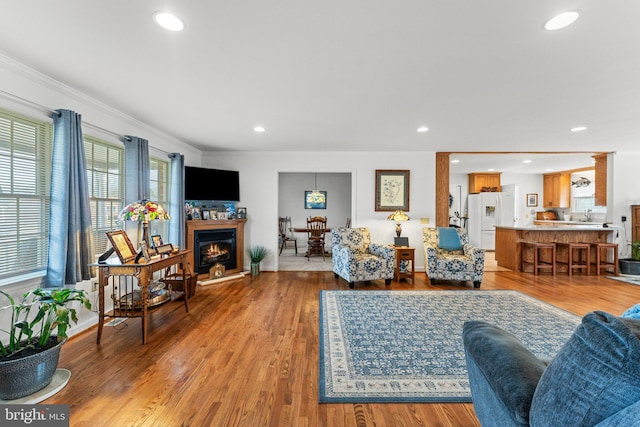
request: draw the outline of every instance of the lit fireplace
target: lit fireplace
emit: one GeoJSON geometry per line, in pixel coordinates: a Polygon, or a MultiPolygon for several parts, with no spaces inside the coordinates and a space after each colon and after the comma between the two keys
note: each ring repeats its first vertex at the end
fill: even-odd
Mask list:
{"type": "Polygon", "coordinates": [[[199,274],[205,274],[209,272],[210,267],[217,263],[223,264],[226,270],[236,269],[236,229],[218,229],[214,230],[194,230],[194,264],[199,274]]]}

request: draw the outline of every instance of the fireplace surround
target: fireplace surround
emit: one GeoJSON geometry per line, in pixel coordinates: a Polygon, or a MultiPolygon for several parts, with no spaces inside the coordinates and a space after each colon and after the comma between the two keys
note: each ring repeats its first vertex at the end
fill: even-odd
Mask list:
{"type": "Polygon", "coordinates": [[[190,257],[190,262],[194,270],[198,275],[199,280],[209,279],[209,268],[217,262],[223,263],[227,275],[243,271],[244,251],[244,225],[247,219],[235,219],[233,220],[186,220],[186,241],[187,249],[191,250],[190,257]],[[203,240],[214,240],[214,246],[203,244],[203,240]],[[233,234],[235,239],[235,249],[231,242],[233,234]]]}

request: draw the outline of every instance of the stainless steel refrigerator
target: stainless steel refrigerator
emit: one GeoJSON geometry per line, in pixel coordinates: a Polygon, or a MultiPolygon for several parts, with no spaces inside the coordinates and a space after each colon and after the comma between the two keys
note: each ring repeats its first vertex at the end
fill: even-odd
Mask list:
{"type": "Polygon", "coordinates": [[[511,192],[486,192],[482,193],[468,195],[468,231],[470,242],[473,245],[488,250],[495,250],[495,225],[514,226],[516,221],[516,209],[515,194],[511,192]]]}

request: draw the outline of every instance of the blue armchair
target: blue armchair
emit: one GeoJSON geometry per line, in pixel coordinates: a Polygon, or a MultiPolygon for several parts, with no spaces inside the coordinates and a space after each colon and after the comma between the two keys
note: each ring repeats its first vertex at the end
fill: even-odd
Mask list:
{"type": "Polygon", "coordinates": [[[604,312],[596,311],[586,315],[572,336],[548,365],[530,352],[511,334],[498,327],[482,321],[467,321],[463,327],[463,340],[472,397],[475,412],[483,427],[500,426],[590,426],[607,427],[640,425],[640,319],[617,317],[604,312]]]}
{"type": "Polygon", "coordinates": [[[363,281],[385,279],[385,285],[389,286],[394,275],[395,267],[395,251],[394,246],[371,243],[369,228],[338,228],[331,230],[333,271],[336,278],[340,276],[348,282],[349,288],[353,289],[356,281],[363,281]]]}
{"type": "Polygon", "coordinates": [[[466,229],[452,227],[423,228],[424,257],[426,273],[432,285],[438,280],[472,281],[476,289],[480,287],[484,271],[484,249],[471,246],[466,229]]]}

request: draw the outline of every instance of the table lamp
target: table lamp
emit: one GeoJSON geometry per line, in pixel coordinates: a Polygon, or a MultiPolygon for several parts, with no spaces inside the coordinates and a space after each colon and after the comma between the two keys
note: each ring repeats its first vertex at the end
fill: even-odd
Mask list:
{"type": "Polygon", "coordinates": [[[157,202],[144,199],[128,204],[118,215],[118,220],[125,221],[132,221],[142,223],[143,229],[142,239],[146,242],[147,246],[151,248],[149,236],[149,221],[164,220],[170,220],[171,218],[163,206],[157,202]]]}
{"type": "Polygon", "coordinates": [[[400,236],[402,231],[401,227],[401,223],[402,221],[406,221],[410,219],[408,215],[401,210],[396,210],[396,211],[388,216],[388,219],[396,222],[396,234],[399,239],[400,236]]]}

